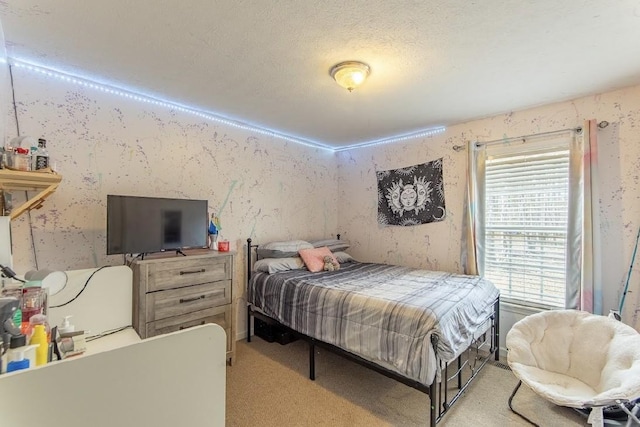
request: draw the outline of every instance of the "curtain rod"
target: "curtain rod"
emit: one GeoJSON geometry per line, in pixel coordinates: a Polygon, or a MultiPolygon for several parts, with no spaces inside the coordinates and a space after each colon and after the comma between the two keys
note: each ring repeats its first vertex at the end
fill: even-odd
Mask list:
{"type": "MultiPolygon", "coordinates": [[[[484,145],[489,145],[497,143],[514,142],[512,141],[523,140],[530,138],[537,137],[573,131],[580,133],[582,131],[582,127],[577,127],[573,128],[569,128],[558,130],[526,135],[508,138],[504,138],[485,142],[476,142],[474,147],[480,147],[484,145]]],[[[464,150],[466,147],[466,145],[453,145],[453,150],[457,152],[464,150]]],[[[598,123],[598,128],[602,129],[607,127],[610,123],[606,121],[602,121],[598,123]]]]}

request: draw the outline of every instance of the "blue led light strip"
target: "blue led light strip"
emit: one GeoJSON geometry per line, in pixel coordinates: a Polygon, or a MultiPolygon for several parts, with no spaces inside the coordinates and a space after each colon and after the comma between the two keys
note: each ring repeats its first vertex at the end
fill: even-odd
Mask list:
{"type": "Polygon", "coordinates": [[[352,149],[367,147],[394,142],[396,142],[423,137],[431,136],[443,132],[447,129],[444,126],[432,128],[392,137],[359,143],[343,147],[338,147],[333,150],[337,152],[352,149]]]}
{"type": "Polygon", "coordinates": [[[90,79],[69,74],[25,61],[12,58],[8,58],[8,62],[13,66],[60,80],[128,99],[172,109],[233,127],[258,133],[268,136],[278,138],[306,146],[335,152],[406,140],[426,136],[430,136],[444,131],[446,127],[439,127],[427,129],[408,134],[382,139],[354,144],[342,147],[335,147],[298,137],[291,136],[261,127],[232,120],[201,110],[147,95],[131,90],[96,82],[90,79]]]}
{"type": "Polygon", "coordinates": [[[85,78],[64,73],[42,66],[11,58],[9,61],[12,66],[47,76],[53,78],[99,91],[123,97],[128,99],[159,106],[190,114],[212,121],[227,125],[233,127],[258,133],[265,135],[282,139],[299,144],[314,148],[319,148],[333,152],[334,148],[323,144],[294,137],[273,131],[265,128],[254,126],[231,120],[200,110],[194,108],[181,105],[177,103],[156,98],[136,92],[118,87],[95,82],[85,78]]]}

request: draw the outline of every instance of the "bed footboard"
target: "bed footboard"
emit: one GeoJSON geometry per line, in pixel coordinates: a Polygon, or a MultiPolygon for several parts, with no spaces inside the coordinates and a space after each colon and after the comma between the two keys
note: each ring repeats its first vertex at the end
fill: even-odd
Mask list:
{"type": "MultiPolygon", "coordinates": [[[[498,296],[493,304],[493,311],[486,321],[489,325],[488,329],[475,340],[471,344],[464,352],[453,361],[446,364],[441,371],[441,381],[432,383],[430,392],[431,406],[431,426],[435,425],[456,402],[493,356],[495,361],[499,361],[499,309],[500,301],[498,296]]],[[[432,340],[434,347],[438,344],[432,340]]]]}

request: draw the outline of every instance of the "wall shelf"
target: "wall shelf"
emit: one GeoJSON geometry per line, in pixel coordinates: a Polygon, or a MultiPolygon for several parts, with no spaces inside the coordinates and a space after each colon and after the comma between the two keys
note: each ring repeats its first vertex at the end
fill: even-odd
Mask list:
{"type": "Polygon", "coordinates": [[[10,215],[12,220],[28,210],[40,208],[45,199],[55,191],[62,179],[62,176],[48,169],[41,171],[19,171],[7,169],[0,169],[0,191],[38,191],[38,194],[30,198],[22,204],[14,208],[10,215]]]}

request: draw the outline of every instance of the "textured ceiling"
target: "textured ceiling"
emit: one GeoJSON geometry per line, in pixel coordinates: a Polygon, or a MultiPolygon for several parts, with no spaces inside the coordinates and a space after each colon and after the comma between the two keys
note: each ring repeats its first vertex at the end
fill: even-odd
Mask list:
{"type": "Polygon", "coordinates": [[[251,0],[113,0],[101,2],[82,0],[0,0],[0,14],[9,56],[121,86],[212,112],[221,116],[323,144],[342,146],[405,134],[434,126],[447,125],[640,83],[640,2],[636,0],[451,0],[445,1],[354,0],[349,1],[251,0]],[[345,60],[361,60],[371,65],[372,73],[363,86],[350,93],[333,82],[328,73],[331,66],[345,60]]]}

